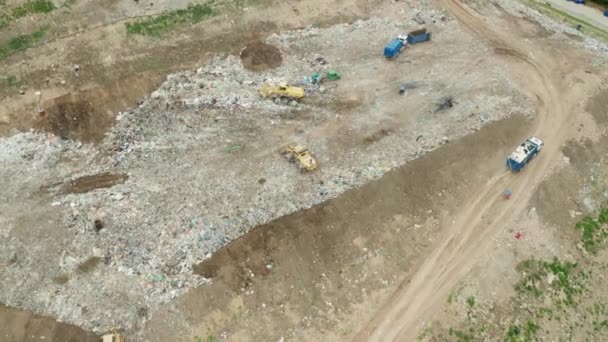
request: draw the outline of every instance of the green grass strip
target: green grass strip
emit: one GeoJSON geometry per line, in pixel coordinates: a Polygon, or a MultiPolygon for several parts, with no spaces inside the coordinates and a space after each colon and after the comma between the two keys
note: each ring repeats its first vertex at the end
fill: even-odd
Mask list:
{"type": "Polygon", "coordinates": [[[186,9],[181,9],[167,12],[157,16],[136,21],[132,23],[126,23],[126,29],[129,34],[135,34],[153,36],[159,36],[175,30],[180,26],[197,23],[215,15],[215,11],[208,5],[204,4],[189,5],[186,9]]]}
{"type": "Polygon", "coordinates": [[[28,14],[43,13],[48,13],[56,9],[54,3],[48,0],[30,0],[19,6],[15,8],[10,11],[6,11],[0,14],[0,28],[6,27],[13,21],[20,18],[27,16],[28,14]]]}
{"type": "Polygon", "coordinates": [[[22,35],[14,37],[7,42],[0,45],[0,59],[3,59],[12,54],[19,51],[24,50],[32,46],[36,43],[42,39],[48,30],[48,26],[46,26],[41,28],[37,31],[30,34],[22,35]]]}

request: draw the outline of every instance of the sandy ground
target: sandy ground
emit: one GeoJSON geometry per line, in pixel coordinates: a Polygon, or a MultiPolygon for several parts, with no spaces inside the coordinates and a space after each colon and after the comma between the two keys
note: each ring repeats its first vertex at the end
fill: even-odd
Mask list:
{"type": "MultiPolygon", "coordinates": [[[[144,312],[141,326],[130,332],[131,339],[153,341],[181,340],[189,341],[214,337],[237,341],[260,340],[414,340],[423,328],[441,309],[451,291],[486,258],[494,240],[521,218],[537,195],[537,190],[563,158],[561,150],[567,140],[597,133],[595,122],[584,114],[586,101],[601,84],[604,73],[596,62],[599,57],[577,46],[563,45],[563,37],[555,35],[524,14],[505,10],[503,1],[488,5],[445,0],[434,3],[438,9],[445,8],[466,32],[468,39],[476,39],[489,48],[480,52],[479,58],[501,64],[523,95],[535,102],[537,115],[532,120],[517,116],[491,124],[474,134],[452,142],[376,180],[308,210],[301,211],[256,228],[193,267],[193,272],[211,279],[211,283],[192,290],[150,313],[144,312]],[[545,150],[522,174],[512,175],[503,170],[504,157],[522,138],[534,134],[545,140],[545,150]],[[515,192],[511,202],[504,202],[499,195],[506,186],[515,192]]],[[[153,89],[161,77],[156,70],[128,95],[123,95],[135,78],[99,80],[96,76],[106,71],[98,71],[79,80],[72,77],[72,89],[53,85],[48,92],[57,95],[58,113],[65,112],[65,103],[75,103],[73,89],[89,89],[77,96],[90,98],[87,102],[115,99],[101,111],[107,116],[69,130],[70,138],[90,137],[90,141],[98,141],[113,122],[112,112],[153,89]]],[[[301,17],[276,23],[259,35],[265,36],[278,27],[292,28],[319,16],[331,22],[363,15],[380,2],[352,1],[336,19],[321,13],[333,11],[332,3],[315,6],[309,3],[300,8],[301,17]]],[[[31,108],[31,99],[14,98],[14,89],[6,90],[1,115],[6,130],[31,127],[34,120],[26,114],[31,108]]],[[[27,341],[26,327],[30,314],[7,311],[13,317],[22,317],[0,331],[16,341],[27,341]]],[[[32,240],[36,235],[34,219],[20,211],[20,221],[25,227],[18,236],[32,240]]],[[[57,47],[71,40],[61,40],[28,53],[31,57],[42,51],[50,52],[56,59],[66,55],[57,47]]],[[[36,217],[50,221],[62,221],[57,213],[48,208],[37,212],[36,217]]],[[[447,83],[471,72],[466,63],[445,77],[447,83]]],[[[90,181],[86,178],[71,185],[76,192],[91,190],[90,181]]],[[[182,58],[183,65],[201,61],[192,48],[182,58]]],[[[110,37],[121,42],[108,48],[110,56],[127,42],[117,34],[110,37]]],[[[25,73],[15,60],[4,62],[10,72],[25,73]]],[[[79,332],[65,332],[50,325],[59,331],[54,340],[67,340],[79,332]]],[[[219,24],[199,46],[216,38],[225,23],[219,24]]],[[[126,180],[121,176],[102,178],[110,186],[126,180]]],[[[146,44],[143,40],[127,53],[134,58],[146,44]]],[[[90,42],[100,31],[92,31],[77,39],[90,42]]],[[[51,130],[61,134],[66,125],[49,123],[51,130]]],[[[271,9],[277,13],[291,13],[293,8],[287,6],[271,9]]],[[[173,45],[187,44],[190,37],[177,37],[173,45]]],[[[392,120],[416,119],[396,112],[392,120]]],[[[61,245],[49,244],[46,251],[52,255],[61,245]]],[[[169,42],[161,41],[153,48],[162,51],[169,42]]],[[[332,144],[344,148],[352,137],[332,144]]],[[[111,25],[100,30],[107,33],[119,30],[111,25]]],[[[480,267],[490,278],[494,275],[489,267],[480,267]]],[[[341,132],[342,122],[329,131],[341,132]]],[[[355,139],[364,141],[370,130],[355,139]]],[[[63,164],[62,173],[74,167],[63,164]]],[[[30,64],[44,64],[44,57],[30,64]]],[[[384,137],[372,135],[374,143],[384,137]]],[[[251,11],[245,15],[252,19],[256,14],[251,11]]],[[[82,274],[91,271],[84,264],[82,274]]],[[[62,281],[55,277],[55,287],[62,281]]],[[[90,276],[77,276],[80,281],[90,276]]]]}

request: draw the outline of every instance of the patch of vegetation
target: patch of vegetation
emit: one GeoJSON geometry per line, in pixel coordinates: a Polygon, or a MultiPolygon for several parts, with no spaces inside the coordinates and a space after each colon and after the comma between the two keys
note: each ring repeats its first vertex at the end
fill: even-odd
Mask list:
{"type": "Polygon", "coordinates": [[[536,335],[540,328],[539,325],[531,321],[527,321],[524,326],[516,325],[512,325],[509,327],[505,341],[512,342],[531,342],[536,340],[536,335]]]}
{"type": "Polygon", "coordinates": [[[47,0],[30,0],[19,6],[15,8],[0,15],[0,28],[8,26],[11,22],[15,20],[23,17],[29,14],[42,13],[48,13],[56,9],[55,5],[51,1],[47,0]]]}
{"type": "Polygon", "coordinates": [[[467,303],[470,308],[474,307],[475,303],[476,302],[475,297],[471,296],[466,299],[466,301],[467,303]]]}
{"type": "Polygon", "coordinates": [[[233,5],[237,7],[243,7],[253,5],[256,3],[256,0],[233,0],[233,5]]]}
{"type": "Polygon", "coordinates": [[[464,284],[461,284],[452,291],[449,295],[447,300],[448,304],[452,304],[452,303],[461,293],[464,287],[464,284]]]}
{"type": "Polygon", "coordinates": [[[447,300],[448,304],[452,304],[453,301],[455,297],[455,293],[453,292],[452,291],[449,295],[447,300]]]}
{"type": "MultiPolygon", "coordinates": [[[[535,317],[540,318],[538,319],[548,318],[549,320],[553,319],[553,315],[554,313],[552,309],[543,307],[540,307],[535,313],[535,317]]],[[[556,318],[559,320],[559,317],[556,318]]]]}
{"type": "Polygon", "coordinates": [[[6,43],[0,45],[0,60],[16,52],[29,48],[42,39],[48,30],[48,26],[45,26],[36,31],[31,34],[22,35],[14,37],[6,43]]]}
{"type": "Polygon", "coordinates": [[[470,332],[466,332],[459,330],[451,328],[449,330],[449,336],[457,338],[456,339],[456,341],[461,342],[473,342],[475,339],[474,333],[473,329],[470,329],[470,332]]]}
{"type": "Polygon", "coordinates": [[[78,1],[76,0],[66,0],[62,3],[61,3],[59,7],[62,8],[71,9],[72,5],[73,5],[78,1]]]}
{"type": "Polygon", "coordinates": [[[556,278],[551,285],[555,288],[559,288],[566,297],[565,302],[566,305],[574,305],[573,295],[581,293],[583,289],[582,282],[578,281],[580,277],[576,277],[572,275],[571,271],[578,266],[577,264],[568,262],[562,263],[556,258],[551,262],[546,262],[542,265],[553,274],[556,278]]]}
{"type": "Polygon", "coordinates": [[[14,75],[11,75],[7,77],[6,76],[5,81],[7,86],[10,87],[18,87],[20,86],[22,82],[14,75]]]}
{"type": "MultiPolygon", "coordinates": [[[[509,316],[499,316],[488,317],[484,315],[471,319],[470,315],[474,307],[483,309],[484,302],[479,303],[471,296],[466,298],[467,308],[467,320],[462,319],[457,327],[446,329],[440,327],[439,322],[434,322],[441,328],[433,329],[430,334],[427,330],[425,336],[431,334],[431,340],[447,340],[443,337],[449,332],[449,341],[497,340],[502,339],[507,342],[528,342],[540,340],[544,336],[536,336],[545,333],[549,339],[571,340],[576,336],[585,336],[587,341],[608,341],[608,303],[594,301],[595,298],[605,298],[604,275],[608,268],[607,264],[587,254],[580,263],[560,260],[556,258],[549,260],[528,259],[519,263],[516,268],[520,275],[520,279],[514,286],[516,293],[506,306],[490,307],[509,316]],[[550,325],[558,330],[540,330],[543,325],[550,325]],[[504,324],[506,317],[513,323],[509,325],[504,324]],[[490,328],[481,330],[480,326],[490,328]]],[[[604,231],[608,222],[608,208],[602,208],[596,218],[585,217],[575,227],[583,232],[583,242],[589,251],[598,251],[587,247],[597,248],[606,238],[604,231]]],[[[456,288],[448,299],[448,304],[453,301],[460,289],[456,288]]]]}
{"type": "Polygon", "coordinates": [[[593,321],[593,325],[594,331],[598,331],[608,329],[608,320],[603,320],[601,321],[593,321]]]}
{"type": "Polygon", "coordinates": [[[432,331],[430,327],[425,327],[419,335],[417,339],[419,341],[423,341],[428,337],[432,335],[432,331]]]}
{"type": "Polygon", "coordinates": [[[579,294],[584,290],[584,279],[589,276],[585,272],[579,271],[574,274],[577,264],[569,262],[560,262],[556,257],[550,262],[543,262],[536,260],[528,260],[524,261],[517,266],[518,270],[523,274],[522,280],[515,285],[515,290],[521,295],[526,295],[530,294],[539,299],[546,291],[550,294],[552,299],[556,302],[571,306],[575,306],[574,295],[579,294]]]}
{"type": "Polygon", "coordinates": [[[603,303],[594,303],[592,308],[589,308],[588,311],[593,315],[599,315],[604,316],[608,314],[607,306],[603,303]]]}
{"type": "Polygon", "coordinates": [[[215,15],[217,14],[210,5],[202,4],[189,5],[186,9],[170,11],[154,17],[139,20],[132,23],[126,23],[126,29],[129,34],[135,34],[153,36],[160,36],[164,34],[175,30],[178,26],[182,26],[188,24],[195,24],[215,15]]]}
{"type": "Polygon", "coordinates": [[[542,279],[545,274],[539,269],[538,264],[535,260],[526,260],[517,265],[517,270],[521,272],[523,276],[522,280],[515,285],[515,290],[520,294],[531,294],[535,297],[539,298],[543,294],[539,286],[543,279],[542,279]]]}
{"type": "Polygon", "coordinates": [[[606,228],[606,224],[608,220],[608,208],[601,208],[597,219],[587,216],[581,219],[575,226],[576,229],[582,231],[582,241],[584,249],[589,252],[595,254],[603,244],[608,236],[608,231],[606,228]]]}
{"type": "Polygon", "coordinates": [[[26,2],[22,5],[12,10],[12,16],[16,18],[20,18],[25,16],[29,14],[38,13],[48,13],[56,9],[55,5],[51,1],[45,0],[33,0],[26,2]]]}

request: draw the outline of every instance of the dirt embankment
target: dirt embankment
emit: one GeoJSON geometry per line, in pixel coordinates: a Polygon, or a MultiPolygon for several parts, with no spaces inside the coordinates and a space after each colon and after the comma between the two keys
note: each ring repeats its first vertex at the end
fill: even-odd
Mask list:
{"type": "Polygon", "coordinates": [[[0,340],[4,342],[26,342],[41,341],[64,342],[96,342],[100,341],[100,337],[69,324],[58,322],[52,318],[35,315],[28,311],[19,310],[0,305],[0,340]]]}
{"type": "Polygon", "coordinates": [[[240,56],[244,67],[250,70],[257,71],[261,71],[275,68],[281,65],[282,61],[282,57],[279,49],[273,46],[260,41],[254,41],[246,46],[246,48],[241,51],[240,56]]]}

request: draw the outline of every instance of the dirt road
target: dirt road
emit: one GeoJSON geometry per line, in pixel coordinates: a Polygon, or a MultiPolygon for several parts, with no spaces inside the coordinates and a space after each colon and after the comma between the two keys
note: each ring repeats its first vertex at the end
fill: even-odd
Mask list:
{"type": "Polygon", "coordinates": [[[557,68],[567,64],[562,57],[539,45],[527,43],[512,34],[512,30],[502,27],[500,31],[495,29],[470,8],[455,0],[447,0],[442,3],[461,23],[480,37],[488,40],[498,54],[502,54],[508,59],[515,59],[522,71],[522,90],[537,101],[538,116],[529,131],[531,135],[539,136],[546,141],[545,147],[539,158],[520,174],[497,173],[485,183],[471,190],[477,199],[465,206],[458,214],[443,222],[444,234],[437,242],[433,252],[420,267],[412,278],[403,282],[370,323],[356,336],[355,341],[387,341],[391,340],[408,341],[415,340],[423,324],[429,320],[457,283],[486,252],[491,239],[500,231],[507,228],[514,218],[525,209],[534,189],[548,172],[553,161],[559,157],[560,147],[568,137],[571,108],[576,104],[580,89],[566,90],[568,86],[563,78],[569,71],[557,68]],[[513,189],[515,196],[509,201],[502,200],[499,195],[503,189],[508,187],[513,189]]]}

